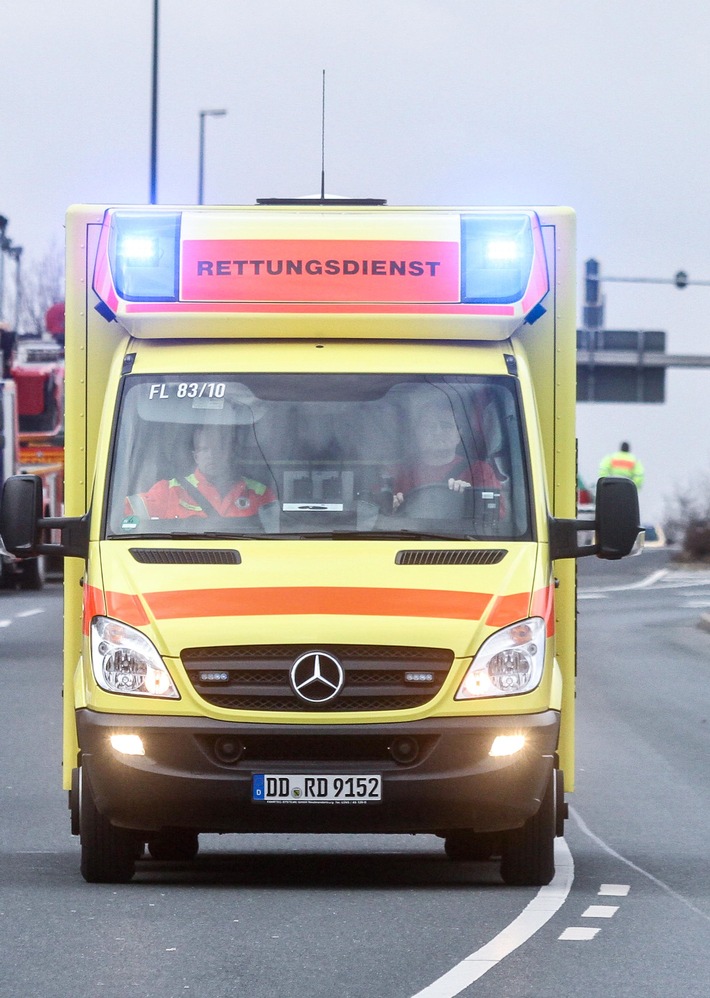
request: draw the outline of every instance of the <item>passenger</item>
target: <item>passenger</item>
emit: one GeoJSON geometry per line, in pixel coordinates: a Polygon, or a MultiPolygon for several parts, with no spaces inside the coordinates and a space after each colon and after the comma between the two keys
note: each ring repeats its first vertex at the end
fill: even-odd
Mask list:
{"type": "Polygon", "coordinates": [[[393,510],[397,510],[409,492],[420,487],[437,484],[446,484],[453,492],[462,492],[474,486],[501,490],[501,482],[490,462],[477,459],[472,461],[458,450],[461,440],[451,407],[447,399],[443,397],[426,401],[419,411],[415,429],[416,446],[413,461],[396,469],[393,475],[393,510]]]}
{"type": "Polygon", "coordinates": [[[235,432],[234,425],[206,425],[195,428],[192,441],[195,471],[185,477],[160,480],[145,493],[128,497],[126,504],[126,513],[162,519],[183,518],[194,516],[204,517],[214,513],[224,517],[246,517],[254,515],[265,504],[275,501],[276,497],[271,489],[258,481],[240,476],[233,467],[235,432]]]}

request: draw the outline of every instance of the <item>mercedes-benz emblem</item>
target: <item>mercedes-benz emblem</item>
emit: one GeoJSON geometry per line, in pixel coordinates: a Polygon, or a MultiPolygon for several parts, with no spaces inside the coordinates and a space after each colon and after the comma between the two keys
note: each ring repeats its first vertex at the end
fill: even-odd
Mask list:
{"type": "Polygon", "coordinates": [[[326,703],[336,697],[342,689],[345,681],[344,671],[339,661],[330,653],[314,650],[300,655],[294,662],[290,671],[290,682],[295,694],[307,703],[320,704],[326,703]]]}

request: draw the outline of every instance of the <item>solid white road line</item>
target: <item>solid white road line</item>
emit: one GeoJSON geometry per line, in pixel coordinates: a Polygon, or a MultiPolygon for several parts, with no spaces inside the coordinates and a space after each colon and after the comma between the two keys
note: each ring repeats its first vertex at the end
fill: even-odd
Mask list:
{"type": "Polygon", "coordinates": [[[563,838],[558,838],[555,843],[555,858],[556,874],[550,885],[541,888],[535,897],[513,921],[489,942],[467,957],[427,987],[417,993],[412,998],[452,998],[481,977],[529,939],[552,918],[568,897],[574,879],[574,863],[570,851],[563,838]]]}
{"type": "Polygon", "coordinates": [[[706,920],[710,922],[710,915],[703,911],[660,879],[617,852],[591,831],[574,807],[570,806],[569,811],[570,815],[575,821],[581,831],[606,852],[655,884],[672,897],[686,906],[706,920]]]}
{"type": "Polygon", "coordinates": [[[669,570],[665,569],[659,569],[640,580],[632,583],[618,585],[597,587],[591,587],[586,591],[580,587],[578,589],[578,597],[587,599],[592,598],[597,598],[603,594],[648,588],[658,582],[669,574],[669,570]]]}

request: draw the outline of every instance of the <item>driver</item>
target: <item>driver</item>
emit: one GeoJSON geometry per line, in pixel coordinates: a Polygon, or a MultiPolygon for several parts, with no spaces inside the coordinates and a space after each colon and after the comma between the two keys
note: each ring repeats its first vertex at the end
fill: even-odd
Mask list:
{"type": "Polygon", "coordinates": [[[445,396],[428,400],[421,406],[415,426],[415,445],[416,462],[397,468],[393,477],[393,510],[397,510],[409,492],[420,487],[438,484],[448,485],[449,490],[459,492],[469,489],[472,485],[500,489],[501,483],[492,466],[486,461],[476,460],[472,462],[458,451],[460,436],[449,401],[445,396]]]}
{"type": "Polygon", "coordinates": [[[231,465],[235,442],[235,427],[231,425],[205,425],[194,428],[192,443],[192,451],[195,463],[195,471],[186,477],[160,480],[145,493],[126,499],[126,512],[161,519],[185,518],[193,516],[205,517],[214,513],[224,517],[245,517],[255,515],[263,505],[275,501],[276,497],[272,490],[258,481],[239,476],[231,465]]]}

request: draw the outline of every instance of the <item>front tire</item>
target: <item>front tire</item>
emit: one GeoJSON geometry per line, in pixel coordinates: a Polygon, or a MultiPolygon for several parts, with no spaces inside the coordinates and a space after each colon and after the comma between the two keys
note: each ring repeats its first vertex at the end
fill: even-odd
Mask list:
{"type": "Polygon", "coordinates": [[[131,880],[135,871],[136,853],[136,839],[134,833],[129,830],[116,827],[98,810],[88,778],[82,767],[79,776],[79,818],[81,849],[81,874],[88,883],[126,883],[131,880]]]}
{"type": "Polygon", "coordinates": [[[547,886],[555,875],[554,854],[554,845],[557,828],[557,811],[555,798],[556,774],[554,770],[551,775],[539,810],[521,828],[508,832],[504,837],[501,865],[501,876],[506,884],[522,886],[547,886]]]}

